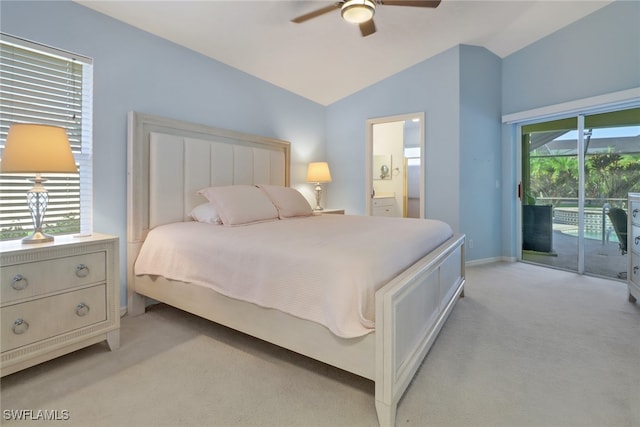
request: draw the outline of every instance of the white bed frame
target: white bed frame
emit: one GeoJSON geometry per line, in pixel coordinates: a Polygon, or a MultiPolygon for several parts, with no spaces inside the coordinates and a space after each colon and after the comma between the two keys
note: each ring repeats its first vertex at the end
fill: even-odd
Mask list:
{"type": "Polygon", "coordinates": [[[402,273],[376,292],[376,332],[358,338],[346,339],[335,336],[325,327],[281,312],[223,296],[203,287],[156,277],[133,275],[133,265],[148,231],[159,224],[187,220],[191,209],[205,200],[195,194],[198,189],[215,185],[269,183],[275,185],[289,185],[290,146],[288,142],[131,112],[129,116],[128,155],[128,310],[131,316],[145,313],[145,296],[159,301],[369,379],[375,381],[375,405],[380,426],[394,426],[398,403],[458,299],[462,295],[465,281],[464,258],[464,235],[456,235],[402,273]]]}

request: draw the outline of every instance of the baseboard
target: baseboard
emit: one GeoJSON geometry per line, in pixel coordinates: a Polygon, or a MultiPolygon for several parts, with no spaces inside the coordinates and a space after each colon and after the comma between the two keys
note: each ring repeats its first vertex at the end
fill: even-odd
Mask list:
{"type": "Polygon", "coordinates": [[[476,260],[468,261],[465,262],[465,266],[471,267],[499,262],[515,262],[518,260],[514,257],[507,257],[504,256],[500,257],[494,257],[476,260]]]}

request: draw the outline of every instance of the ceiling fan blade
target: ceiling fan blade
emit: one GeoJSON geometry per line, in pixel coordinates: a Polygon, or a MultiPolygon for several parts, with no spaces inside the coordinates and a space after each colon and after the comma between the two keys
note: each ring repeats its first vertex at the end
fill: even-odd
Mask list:
{"type": "Polygon", "coordinates": [[[376,32],[376,29],[375,24],[373,19],[370,19],[370,20],[360,24],[359,25],[361,32],[362,36],[365,37],[370,35],[376,32]]]}
{"type": "Polygon", "coordinates": [[[297,23],[301,23],[311,19],[322,15],[330,12],[341,7],[342,3],[341,2],[337,2],[333,4],[306,14],[302,15],[291,20],[291,22],[297,23]]]}
{"type": "Polygon", "coordinates": [[[442,0],[379,0],[380,4],[388,6],[402,6],[423,7],[434,8],[438,7],[442,0]]]}

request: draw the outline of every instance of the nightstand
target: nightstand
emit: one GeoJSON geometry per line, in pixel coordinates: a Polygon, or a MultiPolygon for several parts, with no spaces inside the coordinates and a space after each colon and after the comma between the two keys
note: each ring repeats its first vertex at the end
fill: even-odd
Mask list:
{"type": "Polygon", "coordinates": [[[333,214],[340,214],[344,215],[345,214],[345,210],[343,209],[325,209],[321,210],[314,210],[313,213],[314,215],[333,214]]]}
{"type": "Polygon", "coordinates": [[[120,310],[119,247],[117,237],[99,234],[94,234],[86,237],[56,236],[55,242],[39,244],[22,244],[19,240],[0,242],[1,260],[0,282],[1,352],[0,374],[3,376],[93,344],[106,340],[110,349],[114,350],[119,347],[120,310]]]}

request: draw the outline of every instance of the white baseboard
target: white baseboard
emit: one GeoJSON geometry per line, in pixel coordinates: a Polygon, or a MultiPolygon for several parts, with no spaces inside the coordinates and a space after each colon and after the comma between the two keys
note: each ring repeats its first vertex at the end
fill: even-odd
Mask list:
{"type": "Polygon", "coordinates": [[[515,262],[518,260],[514,257],[507,257],[504,256],[500,257],[494,257],[476,260],[468,261],[465,262],[465,266],[469,266],[469,267],[488,264],[499,262],[515,262]]]}

